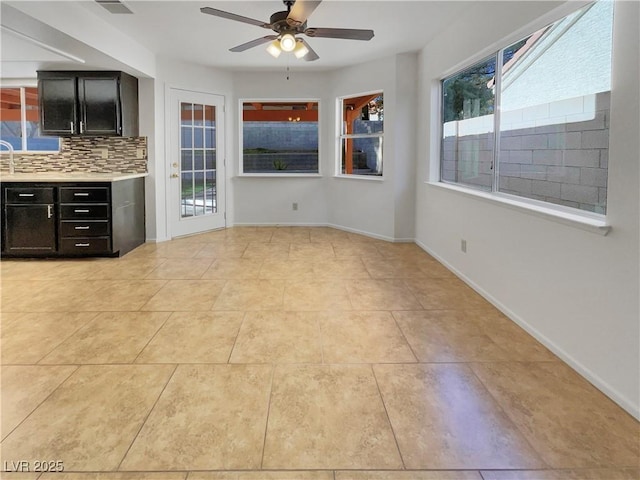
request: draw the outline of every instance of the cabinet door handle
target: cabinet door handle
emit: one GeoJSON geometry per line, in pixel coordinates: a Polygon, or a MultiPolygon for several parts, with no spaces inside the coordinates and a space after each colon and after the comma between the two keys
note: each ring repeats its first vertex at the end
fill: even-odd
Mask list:
{"type": "Polygon", "coordinates": [[[36,195],[32,193],[21,193],[17,196],[22,197],[33,197],[36,195]]]}
{"type": "Polygon", "coordinates": [[[74,212],[77,213],[88,213],[91,211],[88,209],[74,209],[74,212]]]}
{"type": "Polygon", "coordinates": [[[75,246],[78,247],[89,247],[90,245],[90,243],[75,243],[75,246]]]}
{"type": "Polygon", "coordinates": [[[70,129],[71,133],[74,133],[75,132],[74,123],[72,120],[70,123],[70,129]]]}
{"type": "Polygon", "coordinates": [[[48,206],[47,204],[47,218],[49,219],[53,217],[53,205],[49,204],[48,206]]]}
{"type": "Polygon", "coordinates": [[[83,197],[87,197],[91,194],[87,193],[74,193],[74,196],[83,197]]]}
{"type": "Polygon", "coordinates": [[[82,121],[80,121],[80,132],[81,134],[84,133],[84,126],[82,121]]]}
{"type": "Polygon", "coordinates": [[[74,229],[77,230],[89,230],[90,228],[90,226],[75,226],[74,229]]]}

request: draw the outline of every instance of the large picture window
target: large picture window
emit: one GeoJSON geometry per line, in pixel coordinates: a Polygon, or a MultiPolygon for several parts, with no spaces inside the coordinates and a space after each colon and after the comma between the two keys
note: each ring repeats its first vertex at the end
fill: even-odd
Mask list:
{"type": "Polygon", "coordinates": [[[340,163],[339,168],[340,175],[382,176],[383,170],[384,103],[382,92],[374,92],[355,96],[344,97],[339,99],[339,107],[341,114],[341,122],[339,140],[340,163]]]}
{"type": "Polygon", "coordinates": [[[249,174],[285,175],[290,174],[319,174],[318,149],[319,140],[318,121],[318,100],[298,100],[294,101],[284,100],[245,100],[241,103],[242,110],[241,146],[242,156],[241,174],[249,174]]]}
{"type": "Polygon", "coordinates": [[[613,2],[601,1],[589,5],[505,48],[477,63],[442,80],[442,116],[441,181],[487,191],[502,193],[602,214],[606,213],[609,123],[609,100],[611,85],[613,2]]]}
{"type": "Polygon", "coordinates": [[[40,136],[38,93],[37,87],[16,87],[14,88],[0,88],[0,102],[1,106],[0,125],[0,138],[10,143],[15,151],[59,151],[60,141],[58,137],[40,136]]]}

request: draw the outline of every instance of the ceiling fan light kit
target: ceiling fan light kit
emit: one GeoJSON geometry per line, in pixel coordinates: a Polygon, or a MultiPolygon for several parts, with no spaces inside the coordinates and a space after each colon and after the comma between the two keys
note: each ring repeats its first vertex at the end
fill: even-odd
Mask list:
{"type": "Polygon", "coordinates": [[[314,38],[330,38],[369,41],[374,35],[373,30],[332,28],[307,28],[307,18],[315,10],[322,0],[282,0],[287,7],[287,11],[275,12],[270,18],[270,24],[258,20],[205,6],[199,10],[203,13],[260,27],[273,30],[277,35],[269,35],[229,49],[233,52],[240,52],[268,42],[267,52],[276,58],[283,52],[293,52],[296,58],[311,61],[317,60],[319,57],[304,39],[297,38],[296,34],[304,35],[314,38]]]}

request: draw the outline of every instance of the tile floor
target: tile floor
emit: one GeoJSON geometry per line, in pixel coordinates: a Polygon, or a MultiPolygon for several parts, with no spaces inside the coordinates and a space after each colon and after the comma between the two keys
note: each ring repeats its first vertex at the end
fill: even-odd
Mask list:
{"type": "Polygon", "coordinates": [[[598,391],[414,244],[392,244],[328,228],[253,228],[245,227],[207,233],[160,244],[147,244],[119,259],[52,260],[4,260],[0,263],[2,278],[2,478],[58,480],[368,479],[477,480],[640,479],[639,454],[640,424],[598,391]],[[34,473],[38,461],[63,462],[65,473],[34,473]],[[9,473],[21,468],[31,472],[9,473]]]}

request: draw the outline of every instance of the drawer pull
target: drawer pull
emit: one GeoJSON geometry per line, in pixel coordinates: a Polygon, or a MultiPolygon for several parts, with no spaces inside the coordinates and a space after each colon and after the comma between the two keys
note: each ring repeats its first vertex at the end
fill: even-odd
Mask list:
{"type": "Polygon", "coordinates": [[[77,230],[89,230],[90,228],[90,226],[75,226],[74,229],[77,230]]]}
{"type": "Polygon", "coordinates": [[[21,193],[17,196],[22,197],[33,197],[36,195],[32,193],[21,193]]]}
{"type": "Polygon", "coordinates": [[[90,243],[75,243],[75,246],[78,247],[89,247],[90,245],[90,243]]]}
{"type": "Polygon", "coordinates": [[[88,213],[91,211],[88,209],[74,209],[74,212],[77,213],[88,213]]]}
{"type": "Polygon", "coordinates": [[[74,193],[74,196],[81,197],[87,197],[91,194],[84,192],[80,193],[74,193]]]}
{"type": "Polygon", "coordinates": [[[47,205],[47,218],[50,219],[53,217],[53,205],[47,205]]]}

